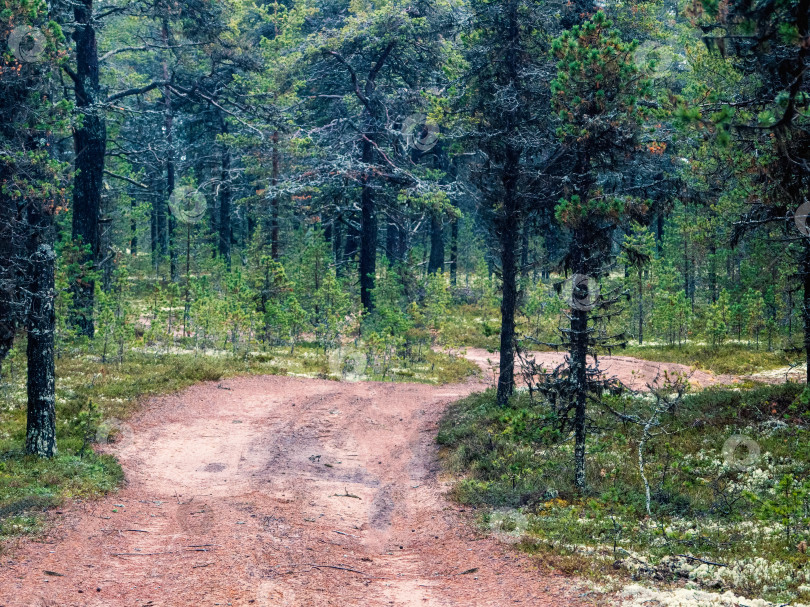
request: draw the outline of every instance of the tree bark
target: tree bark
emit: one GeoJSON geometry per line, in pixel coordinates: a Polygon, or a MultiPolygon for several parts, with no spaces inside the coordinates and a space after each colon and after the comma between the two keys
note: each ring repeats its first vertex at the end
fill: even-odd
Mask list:
{"type": "Polygon", "coordinates": [[[406,251],[406,232],[401,223],[402,217],[397,213],[389,211],[388,216],[388,221],[386,233],[386,253],[391,266],[396,263],[405,261],[406,251]]]}
{"type": "Polygon", "coordinates": [[[810,386],[810,238],[802,238],[802,285],[804,288],[802,294],[802,321],[804,324],[804,353],[807,358],[807,362],[805,366],[805,382],[810,386]]]}
{"type": "MultiPolygon", "coordinates": [[[[73,36],[76,46],[76,72],[73,76],[75,100],[82,117],[81,127],[74,130],[75,164],[76,174],[74,179],[72,233],[73,241],[87,248],[80,257],[83,266],[91,271],[99,259],[100,249],[99,222],[106,144],[106,122],[101,109],[96,105],[99,100],[99,67],[96,37],[93,21],[93,0],[78,0],[74,5],[74,15],[76,26],[73,36]]],[[[72,322],[81,335],[92,338],[94,334],[94,321],[93,314],[95,281],[91,276],[79,275],[72,286],[73,299],[72,322]]]]}
{"type": "MultiPolygon", "coordinates": [[[[520,203],[518,195],[518,185],[522,149],[511,143],[507,143],[503,151],[503,168],[500,176],[503,192],[501,209],[497,211],[496,228],[498,234],[500,249],[502,278],[501,324],[499,374],[497,392],[497,404],[504,407],[514,390],[515,326],[515,316],[517,305],[517,279],[518,269],[517,250],[520,233],[520,203]]],[[[518,64],[519,60],[518,48],[520,40],[518,2],[510,2],[503,8],[508,24],[505,62],[507,71],[503,84],[513,86],[519,81],[518,64]]],[[[507,115],[503,130],[507,137],[512,137],[520,127],[520,117],[511,110],[507,115]]]]}
{"type": "MultiPolygon", "coordinates": [[[[588,326],[588,310],[573,309],[572,313],[571,328],[571,378],[574,383],[575,403],[575,414],[574,423],[575,445],[574,453],[575,459],[575,485],[580,492],[585,492],[587,487],[585,467],[586,463],[586,422],[588,385],[587,378],[588,326]]],[[[587,289],[587,284],[579,286],[580,288],[587,289]]]]}
{"type": "MultiPolygon", "coordinates": [[[[577,301],[589,304],[584,307],[573,305],[571,310],[570,333],[569,340],[570,346],[570,378],[573,390],[573,402],[575,410],[574,423],[575,447],[574,451],[575,467],[575,484],[580,492],[585,492],[587,488],[585,467],[586,463],[586,431],[588,383],[587,370],[587,359],[589,344],[589,332],[588,328],[591,300],[588,281],[581,281],[573,286],[576,290],[572,297],[572,302],[577,301]]],[[[589,244],[589,236],[596,228],[587,224],[574,229],[572,240],[573,251],[572,268],[577,275],[592,276],[594,272],[593,252],[589,244]]]]}
{"type": "MultiPolygon", "coordinates": [[[[4,359],[12,348],[17,328],[20,322],[18,272],[14,270],[17,265],[17,248],[20,244],[19,223],[17,204],[7,195],[0,191],[0,369],[4,359]]],[[[6,182],[13,174],[13,167],[5,163],[0,163],[0,183],[6,182]]]]}
{"type": "MultiPolygon", "coordinates": [[[[226,266],[229,270],[231,266],[231,246],[232,238],[231,215],[231,205],[232,207],[230,180],[231,154],[230,147],[223,143],[221,153],[221,181],[219,191],[219,254],[225,263],[226,266]]],[[[221,133],[225,136],[228,132],[227,122],[221,116],[221,133]]],[[[275,254],[272,258],[276,259],[275,254]]]]}
{"type": "Polygon", "coordinates": [[[352,262],[357,254],[358,248],[359,234],[353,223],[348,223],[347,226],[344,247],[344,261],[352,262]]]}
{"type": "Polygon", "coordinates": [[[53,245],[53,235],[52,216],[42,206],[41,200],[28,203],[28,225],[29,229],[28,246],[29,263],[31,267],[29,289],[31,299],[29,305],[27,322],[28,332],[27,355],[27,413],[26,452],[41,457],[52,457],[56,451],[55,422],[55,376],[54,353],[55,318],[54,304],[55,290],[55,253],[53,245]]]}
{"type": "Polygon", "coordinates": [[[456,286],[457,282],[458,258],[458,248],[459,228],[460,218],[454,218],[451,225],[451,236],[450,259],[450,280],[452,286],[456,286]]]}
{"type": "Polygon", "coordinates": [[[511,147],[507,151],[502,180],[504,187],[504,201],[499,220],[498,233],[500,241],[502,273],[502,292],[499,376],[497,390],[497,403],[501,406],[505,406],[514,389],[515,329],[515,317],[517,305],[517,277],[518,273],[517,260],[517,243],[519,242],[520,222],[517,194],[517,181],[521,151],[511,147]]]}
{"type": "Polygon", "coordinates": [[[438,212],[433,212],[431,219],[431,247],[430,256],[428,264],[428,273],[443,272],[444,268],[445,255],[443,221],[438,212]]]}
{"type": "Polygon", "coordinates": [[[643,275],[642,268],[638,267],[638,278],[639,282],[638,291],[638,339],[639,345],[643,345],[643,275]]]}
{"type": "MultiPolygon", "coordinates": [[[[271,204],[271,228],[270,232],[271,254],[272,259],[278,261],[280,256],[279,238],[280,234],[279,219],[279,212],[280,202],[278,194],[274,193],[271,204]]],[[[272,160],[272,176],[271,181],[273,188],[278,184],[279,174],[279,154],[278,150],[279,132],[275,131],[272,139],[273,143],[272,160]]]]}
{"type": "MultiPolygon", "coordinates": [[[[377,209],[373,190],[370,182],[371,178],[367,172],[363,177],[363,184],[361,194],[361,207],[362,215],[359,270],[361,303],[366,312],[372,312],[374,308],[373,296],[376,274],[376,256],[378,231],[377,209]]],[[[373,161],[374,155],[373,147],[367,135],[362,144],[362,159],[364,164],[369,165],[373,161]]]]}
{"type": "Polygon", "coordinates": [[[136,220],[137,202],[134,196],[131,203],[130,230],[130,255],[134,257],[137,256],[138,248],[138,243],[137,230],[138,226],[136,220]]]}

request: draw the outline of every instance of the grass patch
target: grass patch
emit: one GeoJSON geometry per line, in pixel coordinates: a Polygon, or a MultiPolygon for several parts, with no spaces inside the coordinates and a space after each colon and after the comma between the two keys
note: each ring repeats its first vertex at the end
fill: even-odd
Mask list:
{"type": "MultiPolygon", "coordinates": [[[[601,581],[631,577],[682,586],[734,592],[779,603],[810,599],[810,488],[810,403],[799,383],[758,387],[743,391],[714,388],[688,395],[677,409],[661,421],[664,433],[651,440],[647,447],[645,472],[651,483],[653,517],[648,517],[637,457],[640,428],[621,422],[606,410],[595,405],[590,410],[592,430],[587,444],[589,494],[582,496],[574,491],[572,441],[559,431],[560,423],[543,402],[532,401],[526,393],[518,393],[505,408],[496,406],[494,391],[473,395],[452,405],[441,424],[439,438],[446,466],[459,477],[452,492],[455,499],[482,510],[481,522],[493,532],[563,569],[601,581]],[[723,451],[727,440],[737,434],[753,440],[761,455],[751,465],[738,467],[748,453],[743,446],[730,457],[723,451]]],[[[638,414],[650,409],[650,397],[617,396],[610,403],[613,408],[638,414]]]]}
{"type": "Polygon", "coordinates": [[[698,344],[687,343],[680,346],[674,345],[654,345],[646,346],[630,345],[624,349],[614,351],[618,355],[630,356],[650,361],[678,363],[719,374],[745,375],[768,370],[781,368],[797,362],[801,356],[781,350],[768,351],[764,348],[757,350],[752,346],[740,344],[727,344],[712,348],[698,344]]]}

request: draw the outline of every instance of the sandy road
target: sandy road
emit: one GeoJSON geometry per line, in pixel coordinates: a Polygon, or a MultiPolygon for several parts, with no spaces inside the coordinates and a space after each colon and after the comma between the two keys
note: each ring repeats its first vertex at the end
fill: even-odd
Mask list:
{"type": "Polygon", "coordinates": [[[0,561],[0,606],[117,607],[232,605],[237,606],[361,606],[530,605],[535,607],[591,604],[571,578],[542,572],[508,546],[476,534],[465,513],[442,496],[449,485],[440,479],[435,441],[436,425],[446,404],[479,388],[480,383],[435,387],[415,384],[348,383],[271,376],[242,378],[198,385],[172,396],[150,399],[115,448],[129,479],[124,489],[99,501],[76,504],[55,519],[54,531],[44,542],[26,542],[0,561]]]}
{"type": "MultiPolygon", "coordinates": [[[[43,541],[26,541],[0,560],[0,607],[34,607],[327,606],[582,606],[595,601],[570,578],[537,570],[529,559],[493,539],[477,535],[467,513],[443,497],[450,484],[440,477],[435,440],[438,420],[447,404],[483,387],[479,381],[447,386],[363,382],[355,383],[268,376],[201,384],[174,395],[150,399],[124,429],[121,440],[112,447],[126,471],[127,485],[118,492],[98,501],[73,504],[54,517],[52,534],[43,541]]],[[[601,368],[640,389],[664,370],[690,373],[683,365],[651,363],[626,357],[604,357],[601,368]]],[[[734,379],[693,372],[690,381],[702,386],[734,379]]],[[[493,354],[470,348],[466,354],[486,371],[493,354]]],[[[541,353],[537,361],[550,366],[562,360],[562,354],[541,353]]]]}
{"type": "MultiPolygon", "coordinates": [[[[706,371],[698,370],[682,364],[656,362],[625,356],[599,356],[599,368],[604,376],[617,378],[625,385],[636,390],[646,390],[648,385],[661,385],[666,373],[673,378],[676,374],[685,376],[693,388],[699,389],[718,384],[731,384],[743,378],[737,376],[714,374],[706,371]]],[[[493,384],[495,380],[493,375],[499,360],[499,355],[480,348],[466,348],[465,356],[480,366],[488,383],[493,384]]],[[[546,369],[551,370],[563,363],[567,354],[563,352],[530,352],[529,357],[546,369]]],[[[518,385],[522,385],[521,379],[516,378],[518,385]]],[[[589,356],[589,364],[593,364],[593,359],[589,356]]]]}

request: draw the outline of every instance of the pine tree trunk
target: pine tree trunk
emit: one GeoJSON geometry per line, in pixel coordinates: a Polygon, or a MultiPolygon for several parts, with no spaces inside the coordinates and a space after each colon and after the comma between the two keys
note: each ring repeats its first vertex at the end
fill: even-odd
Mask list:
{"type": "MultiPolygon", "coordinates": [[[[572,312],[571,329],[571,378],[574,383],[575,405],[574,431],[575,437],[575,485],[580,492],[585,492],[587,488],[585,469],[586,457],[585,443],[586,437],[586,419],[588,386],[587,381],[588,325],[588,311],[575,308],[572,312]]],[[[582,288],[586,288],[583,284],[582,288]]]]}
{"type": "Polygon", "coordinates": [[[515,329],[515,313],[517,301],[517,273],[516,254],[513,242],[502,242],[501,258],[503,267],[503,277],[501,311],[500,360],[497,393],[497,401],[500,406],[505,406],[514,390],[515,329]]]}
{"type": "Polygon", "coordinates": [[[643,276],[642,269],[639,267],[638,274],[639,285],[638,290],[638,339],[639,345],[643,345],[643,276]]]}
{"type": "MultiPolygon", "coordinates": [[[[279,217],[280,200],[278,194],[274,192],[271,204],[270,239],[271,247],[271,256],[273,260],[278,261],[280,257],[279,236],[280,236],[279,217]]],[[[273,143],[272,160],[272,174],[271,183],[273,187],[277,186],[279,177],[279,153],[278,149],[279,131],[274,131],[272,139],[273,143]]]]}
{"type": "Polygon", "coordinates": [[[386,243],[385,248],[389,263],[392,266],[399,262],[403,261],[401,246],[402,236],[402,230],[398,222],[398,218],[392,212],[388,212],[388,221],[386,229],[386,243]]]}
{"type": "Polygon", "coordinates": [[[344,251],[344,260],[349,262],[353,261],[358,251],[359,234],[353,223],[348,223],[346,233],[344,251]]]}
{"type": "Polygon", "coordinates": [[[27,379],[27,395],[28,399],[26,441],[26,452],[40,457],[52,457],[56,450],[55,425],[55,376],[54,353],[55,318],[54,304],[55,290],[55,252],[53,246],[53,228],[51,215],[43,209],[41,201],[37,200],[28,204],[28,222],[29,226],[28,249],[30,268],[30,279],[29,288],[31,300],[29,305],[27,323],[28,332],[27,355],[28,372],[27,379]]]}
{"type": "Polygon", "coordinates": [[[137,208],[137,202],[134,197],[131,202],[130,233],[130,255],[134,257],[137,256],[138,249],[137,224],[136,217],[135,219],[137,208]]]}
{"type": "Polygon", "coordinates": [[[499,374],[497,392],[497,403],[501,406],[505,406],[514,390],[515,338],[515,319],[517,304],[517,277],[518,273],[517,260],[517,248],[519,240],[520,228],[518,202],[516,189],[519,167],[520,151],[510,147],[507,152],[502,181],[504,185],[504,201],[498,228],[502,271],[502,289],[500,351],[499,374]]]}
{"type": "MultiPolygon", "coordinates": [[[[82,264],[91,271],[99,260],[100,248],[99,223],[106,145],[106,123],[102,111],[95,105],[99,100],[99,68],[96,35],[92,18],[93,0],[78,0],[74,5],[74,17],[77,25],[73,35],[76,46],[76,72],[73,76],[76,104],[81,114],[81,127],[74,130],[75,165],[76,170],[73,193],[72,239],[88,249],[81,257],[82,264]]],[[[72,322],[81,335],[92,338],[94,334],[94,322],[93,315],[95,282],[90,277],[79,275],[72,286],[73,299],[72,322]]]]}
{"type": "Polygon", "coordinates": [[[433,213],[431,220],[431,247],[430,256],[428,264],[428,273],[443,272],[445,255],[444,244],[444,235],[442,219],[437,213],[433,213]]]}
{"type": "MultiPolygon", "coordinates": [[[[168,203],[175,190],[175,170],[173,140],[173,113],[171,93],[167,88],[164,92],[164,123],[166,142],[166,189],[161,208],[166,217],[165,230],[166,230],[164,255],[168,250],[170,267],[170,277],[173,282],[179,280],[178,265],[178,253],[176,245],[176,233],[177,221],[168,203]]],[[[164,46],[169,47],[170,37],[168,20],[164,18],[162,28],[162,39],[164,46]]],[[[163,66],[163,76],[165,81],[170,81],[168,64],[164,59],[163,66]]]]}
{"type": "Polygon", "coordinates": [[[521,237],[521,260],[520,275],[524,277],[527,275],[529,264],[530,253],[529,222],[525,221],[523,227],[521,237]]]}
{"type": "MultiPolygon", "coordinates": [[[[362,215],[360,249],[359,274],[361,302],[364,309],[369,312],[374,310],[373,296],[376,274],[376,258],[378,227],[376,203],[369,175],[365,174],[363,178],[363,184],[361,194],[361,209],[362,215]]],[[[373,161],[373,151],[372,144],[365,138],[362,144],[362,161],[367,165],[373,161]]]]}
{"type": "Polygon", "coordinates": [[[452,286],[456,286],[457,282],[458,258],[458,248],[459,226],[460,218],[455,218],[451,225],[451,240],[450,263],[450,278],[452,286]]]}
{"type": "Polygon", "coordinates": [[[802,238],[802,265],[801,267],[803,291],[802,296],[802,321],[804,324],[804,353],[807,358],[807,362],[805,366],[805,382],[810,386],[810,238],[802,238]]]}
{"type": "MultiPolygon", "coordinates": [[[[17,289],[17,278],[13,269],[14,265],[15,247],[19,242],[14,229],[15,223],[15,205],[11,199],[0,192],[0,369],[3,361],[12,347],[18,322],[16,311],[17,289]]],[[[11,170],[8,165],[0,164],[0,183],[10,176],[11,170]]]]}
{"type": "MultiPolygon", "coordinates": [[[[232,238],[231,215],[231,196],[230,177],[231,155],[230,148],[223,143],[221,153],[221,181],[219,191],[219,254],[225,263],[226,266],[229,270],[231,266],[231,246],[232,238]]],[[[224,135],[228,133],[227,122],[221,116],[221,133],[224,135]]],[[[274,256],[271,249],[271,255],[275,260],[278,253],[277,249],[274,256]]]]}

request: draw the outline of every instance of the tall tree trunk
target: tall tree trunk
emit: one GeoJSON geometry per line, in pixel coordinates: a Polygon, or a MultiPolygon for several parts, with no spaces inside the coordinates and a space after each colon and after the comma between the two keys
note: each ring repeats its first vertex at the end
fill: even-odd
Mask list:
{"type": "Polygon", "coordinates": [[[157,210],[157,206],[155,196],[151,196],[150,213],[150,246],[153,264],[156,268],[159,255],[159,234],[157,210]]]}
{"type": "Polygon", "coordinates": [[[349,262],[353,261],[358,251],[359,233],[352,222],[347,223],[345,242],[344,245],[344,260],[349,262]]]}
{"type": "MultiPolygon", "coordinates": [[[[271,257],[278,262],[280,255],[279,238],[280,234],[279,217],[280,200],[278,195],[275,191],[271,202],[270,219],[270,233],[271,257]]],[[[279,131],[274,131],[272,138],[273,145],[272,156],[272,172],[271,183],[274,188],[277,186],[279,178],[279,165],[280,161],[278,148],[279,136],[279,131]]]]}
{"type": "MultiPolygon", "coordinates": [[[[98,52],[93,19],[93,0],[78,0],[74,4],[74,16],[76,25],[73,35],[76,46],[76,72],[70,74],[73,80],[76,103],[82,118],[81,127],[74,130],[75,163],[76,175],[74,179],[72,233],[73,240],[87,248],[81,259],[83,266],[92,271],[100,258],[99,222],[106,144],[106,123],[101,108],[96,104],[100,101],[98,52]]],[[[94,322],[93,315],[95,282],[91,277],[79,275],[72,286],[73,298],[72,323],[82,335],[92,338],[94,334],[94,322]]]]}
{"type": "MultiPolygon", "coordinates": [[[[575,407],[574,427],[575,441],[574,457],[575,461],[575,485],[580,492],[586,491],[587,485],[585,469],[586,463],[586,422],[588,385],[587,376],[588,332],[588,310],[574,309],[571,312],[571,379],[574,383],[575,407]]],[[[579,286],[587,291],[588,286],[584,283],[579,286]]],[[[587,300],[586,294],[583,300],[587,300]]]]}
{"type": "Polygon", "coordinates": [[[42,207],[42,201],[36,200],[28,203],[28,252],[30,267],[30,301],[27,318],[28,337],[27,350],[27,412],[26,453],[44,457],[52,457],[56,450],[55,425],[55,376],[54,353],[55,319],[54,303],[55,291],[55,262],[56,256],[53,245],[52,213],[42,207]]]}
{"type": "Polygon", "coordinates": [[[520,223],[517,193],[517,181],[521,151],[510,147],[507,151],[502,180],[504,187],[504,200],[498,227],[502,272],[502,290],[499,376],[497,390],[497,403],[501,406],[505,406],[514,390],[515,328],[515,319],[517,304],[517,279],[518,275],[517,258],[517,244],[520,231],[520,223]]]}
{"type": "Polygon", "coordinates": [[[810,386],[810,238],[802,238],[802,267],[801,265],[803,291],[802,296],[802,321],[804,324],[804,353],[807,358],[807,362],[805,366],[805,382],[810,386]]]}
{"type": "Polygon", "coordinates": [[[137,202],[134,196],[131,202],[130,231],[130,253],[133,257],[137,256],[138,250],[138,242],[137,229],[138,227],[136,218],[137,206],[137,202]]]}
{"type": "MultiPolygon", "coordinates": [[[[221,153],[221,180],[219,192],[219,254],[225,262],[226,267],[230,269],[231,263],[231,246],[232,238],[231,215],[231,205],[232,207],[230,180],[231,152],[229,146],[223,143],[221,153]]],[[[227,121],[221,116],[221,133],[225,136],[228,132],[227,121]]]]}
{"type": "Polygon", "coordinates": [[[458,258],[458,248],[459,228],[460,218],[454,218],[451,225],[451,238],[450,261],[450,278],[452,286],[456,286],[457,282],[458,258]]]}
{"type": "Polygon", "coordinates": [[[445,255],[444,240],[444,234],[442,218],[436,211],[431,215],[431,247],[430,256],[428,264],[428,273],[443,272],[444,268],[445,255]]]}
{"type": "Polygon", "coordinates": [[[644,312],[643,303],[643,273],[640,266],[638,269],[638,278],[639,282],[638,291],[638,339],[639,345],[643,345],[643,323],[644,319],[643,310],[644,312]]]}
{"type": "Polygon", "coordinates": [[[388,216],[388,221],[386,233],[386,253],[391,265],[396,263],[405,261],[406,247],[406,232],[402,225],[403,218],[401,214],[393,211],[389,211],[388,216]]]}
{"type": "MultiPolygon", "coordinates": [[[[164,92],[164,123],[166,142],[166,192],[164,198],[163,209],[168,208],[166,227],[166,249],[168,250],[170,266],[170,277],[172,281],[179,281],[178,262],[178,255],[176,237],[177,220],[168,203],[175,190],[175,169],[173,139],[173,111],[171,93],[167,88],[164,92]]],[[[162,40],[165,47],[169,47],[170,41],[169,21],[164,18],[162,26],[162,40]]],[[[168,62],[163,60],[163,79],[168,82],[170,78],[168,62]]]]}
{"type": "MultiPolygon", "coordinates": [[[[361,303],[366,311],[374,311],[373,294],[376,275],[376,259],[378,228],[377,211],[375,198],[370,176],[367,172],[363,177],[363,184],[361,194],[361,210],[362,214],[359,271],[361,303]]],[[[367,135],[362,144],[362,160],[365,165],[370,165],[374,158],[373,147],[367,135]]]]}
{"type": "Polygon", "coordinates": [[[529,233],[530,229],[528,220],[524,223],[521,235],[521,262],[520,275],[524,277],[527,276],[530,254],[530,244],[529,233]]]}
{"type": "Polygon", "coordinates": [[[663,239],[664,217],[664,212],[660,209],[657,214],[656,223],[656,241],[657,251],[660,255],[663,251],[663,239]]]}
{"type": "Polygon", "coordinates": [[[387,227],[386,225],[386,242],[385,246],[386,256],[389,262],[389,266],[393,266],[397,261],[397,252],[398,240],[397,227],[393,218],[389,212],[387,227]]]}
{"type": "Polygon", "coordinates": [[[369,168],[375,159],[374,143],[375,119],[370,101],[373,96],[376,85],[376,77],[397,42],[390,42],[369,71],[363,93],[360,98],[366,108],[366,113],[361,145],[361,159],[365,167],[362,179],[361,204],[361,229],[359,275],[361,303],[364,309],[369,312],[374,310],[373,293],[376,277],[376,263],[378,232],[378,222],[375,195],[369,168]]]}
{"type": "MultiPolygon", "coordinates": [[[[5,195],[0,190],[0,369],[3,361],[12,347],[19,319],[17,311],[18,290],[17,276],[15,270],[15,249],[19,244],[19,234],[15,233],[18,222],[16,215],[16,205],[11,198],[5,195]]],[[[0,182],[4,182],[11,174],[11,167],[5,164],[0,163],[0,182]]]]}
{"type": "MultiPolygon", "coordinates": [[[[514,390],[515,336],[515,319],[518,295],[517,288],[518,269],[517,250],[520,232],[520,204],[518,194],[518,181],[520,174],[520,161],[523,150],[510,142],[506,144],[503,157],[503,168],[500,176],[503,192],[501,208],[497,212],[497,230],[500,249],[502,276],[501,324],[499,373],[497,391],[497,404],[504,407],[514,390]]],[[[519,60],[518,49],[520,42],[520,35],[518,3],[513,0],[504,4],[503,11],[508,23],[507,27],[505,64],[507,72],[503,84],[513,87],[519,80],[518,66],[519,60]]],[[[507,116],[503,130],[507,137],[512,137],[521,126],[519,116],[511,111],[507,116]]]]}

